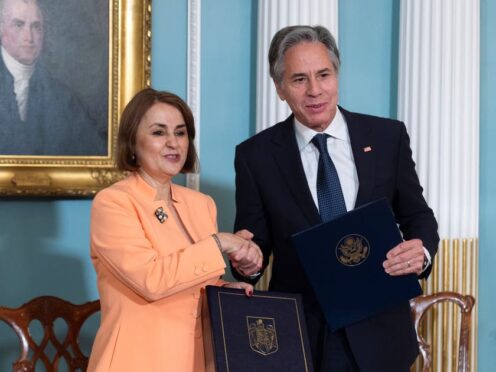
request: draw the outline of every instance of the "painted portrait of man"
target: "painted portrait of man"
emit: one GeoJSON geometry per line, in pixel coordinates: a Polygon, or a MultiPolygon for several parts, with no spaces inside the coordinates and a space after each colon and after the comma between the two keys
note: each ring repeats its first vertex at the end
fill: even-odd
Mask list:
{"type": "MultiPolygon", "coordinates": [[[[80,34],[64,45],[63,39],[74,30],[73,22],[85,23],[75,14],[60,14],[65,9],[78,9],[65,4],[58,7],[59,2],[36,0],[0,0],[0,155],[57,156],[107,156],[108,129],[107,102],[99,97],[87,98],[91,93],[91,86],[97,85],[104,88],[103,96],[108,95],[106,87],[108,75],[108,67],[99,63],[98,70],[103,72],[95,82],[90,78],[95,65],[91,58],[87,59],[85,53],[89,52],[91,43],[86,40],[94,34],[89,30],[80,34]],[[82,77],[76,78],[80,69],[82,77]],[[71,25],[65,32],[64,25],[71,25]],[[57,46],[47,49],[47,45],[57,46]]],[[[86,10],[89,15],[89,9],[82,9],[81,14],[86,10]]]]}

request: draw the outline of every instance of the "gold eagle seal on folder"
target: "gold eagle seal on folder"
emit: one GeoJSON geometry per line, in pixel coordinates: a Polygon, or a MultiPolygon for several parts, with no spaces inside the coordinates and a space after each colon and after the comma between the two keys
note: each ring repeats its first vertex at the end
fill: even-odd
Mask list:
{"type": "Polygon", "coordinates": [[[275,320],[271,318],[254,317],[248,316],[247,319],[248,330],[250,345],[251,349],[256,352],[265,356],[272,354],[278,351],[278,344],[275,324],[275,320]]]}
{"type": "Polygon", "coordinates": [[[336,247],[336,256],[338,261],[342,264],[346,266],[356,266],[361,264],[366,261],[369,255],[370,251],[370,246],[367,240],[362,236],[358,234],[352,234],[344,237],[339,241],[336,247]]]}

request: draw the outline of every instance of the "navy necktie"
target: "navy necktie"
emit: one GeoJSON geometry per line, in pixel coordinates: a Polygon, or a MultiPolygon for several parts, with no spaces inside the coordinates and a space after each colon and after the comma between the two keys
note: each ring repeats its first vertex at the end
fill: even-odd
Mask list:
{"type": "Polygon", "coordinates": [[[317,195],[320,215],[323,222],[329,221],[343,214],[347,211],[337,171],[334,164],[331,159],[327,149],[327,134],[316,134],[311,141],[316,147],[320,154],[318,163],[317,184],[317,195]]]}

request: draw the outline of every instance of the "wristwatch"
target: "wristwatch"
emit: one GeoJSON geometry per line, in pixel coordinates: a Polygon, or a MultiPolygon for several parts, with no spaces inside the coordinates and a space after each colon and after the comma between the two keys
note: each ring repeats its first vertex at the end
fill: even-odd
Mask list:
{"type": "Polygon", "coordinates": [[[250,275],[246,275],[241,272],[236,268],[236,270],[239,274],[245,278],[250,279],[248,280],[253,280],[255,279],[262,274],[261,271],[257,272],[257,273],[250,275]]]}
{"type": "Polygon", "coordinates": [[[260,271],[256,273],[248,276],[247,277],[252,280],[256,278],[261,275],[261,272],[260,271]]]}

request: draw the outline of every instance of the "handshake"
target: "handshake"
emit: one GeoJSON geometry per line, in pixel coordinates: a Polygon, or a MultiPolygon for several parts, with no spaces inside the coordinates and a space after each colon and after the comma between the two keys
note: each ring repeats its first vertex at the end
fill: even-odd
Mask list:
{"type": "Polygon", "coordinates": [[[240,230],[234,234],[221,232],[214,235],[215,236],[221,252],[226,254],[231,262],[232,266],[242,275],[246,277],[259,273],[262,267],[263,259],[263,255],[258,245],[252,241],[253,234],[247,230],[240,230]]]}

